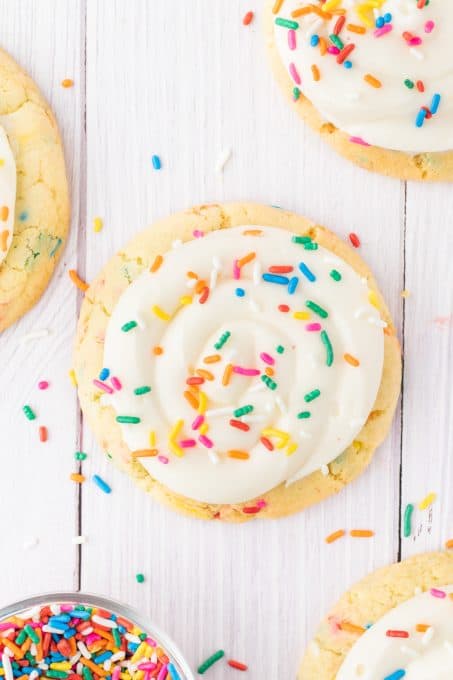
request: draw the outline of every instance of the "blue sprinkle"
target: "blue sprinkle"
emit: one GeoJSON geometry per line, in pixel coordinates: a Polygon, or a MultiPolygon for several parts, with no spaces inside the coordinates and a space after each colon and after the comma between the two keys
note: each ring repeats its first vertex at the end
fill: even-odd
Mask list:
{"type": "Polygon", "coordinates": [[[406,675],[406,671],[402,669],[399,669],[384,678],[384,680],[399,680],[405,676],[406,675]]]}
{"type": "Polygon", "coordinates": [[[284,285],[288,285],[289,281],[287,277],[269,273],[266,273],[262,275],[263,280],[269,282],[284,285]]]}
{"type": "Polygon", "coordinates": [[[60,615],[55,615],[50,617],[49,620],[50,625],[51,625],[56,622],[69,623],[70,621],[70,616],[67,614],[58,614],[60,615]]]}
{"type": "Polygon", "coordinates": [[[310,44],[312,47],[316,47],[319,43],[319,36],[315,34],[311,36],[310,40],[310,44]]]}
{"type": "Polygon", "coordinates": [[[67,623],[60,621],[56,620],[52,620],[50,617],[49,621],[49,625],[52,627],[62,631],[65,631],[68,627],[67,623]]]}
{"type": "Polygon", "coordinates": [[[62,244],[62,239],[60,238],[58,238],[56,244],[50,253],[50,257],[54,257],[58,250],[62,244]]]}
{"type": "Polygon", "coordinates": [[[83,620],[87,620],[90,619],[91,615],[89,611],[83,610],[77,610],[75,609],[69,612],[68,611],[68,615],[73,618],[79,618],[83,620]]]}
{"type": "Polygon", "coordinates": [[[425,109],[420,109],[420,110],[417,115],[415,123],[416,127],[421,128],[423,125],[425,120],[426,114],[426,113],[425,109]]]}
{"type": "Polygon", "coordinates": [[[103,663],[113,655],[114,654],[110,651],[104,651],[104,652],[100,654],[93,658],[93,660],[96,664],[100,664],[103,663]]]}
{"type": "Polygon", "coordinates": [[[376,20],[375,24],[377,28],[380,28],[384,26],[385,21],[384,17],[378,17],[376,20]]]}
{"type": "Polygon", "coordinates": [[[63,636],[65,639],[69,639],[75,635],[76,635],[77,632],[75,628],[70,627],[64,632],[63,636]]]}
{"type": "Polygon", "coordinates": [[[118,632],[122,635],[126,633],[127,632],[125,627],[123,626],[118,626],[118,632]]]}
{"type": "Polygon", "coordinates": [[[156,170],[160,170],[162,166],[161,163],[160,157],[156,155],[153,155],[152,158],[152,164],[154,169],[156,170]]]}
{"type": "Polygon", "coordinates": [[[236,288],[235,293],[237,297],[244,297],[245,295],[245,290],[242,288],[236,288]]]}
{"type": "Polygon", "coordinates": [[[352,67],[352,62],[349,60],[345,60],[343,64],[343,66],[347,69],[353,68],[352,67]]]}
{"type": "Polygon", "coordinates": [[[439,106],[441,98],[441,94],[435,93],[432,99],[430,110],[433,115],[437,113],[439,106]]]}
{"type": "Polygon", "coordinates": [[[390,23],[392,20],[392,15],[391,13],[388,13],[384,14],[384,19],[385,23],[390,23]]]}
{"type": "Polygon", "coordinates": [[[107,368],[102,368],[99,374],[99,379],[102,381],[106,380],[108,378],[110,374],[110,370],[107,368]]]}
{"type": "Polygon", "coordinates": [[[167,670],[170,675],[171,679],[172,680],[181,680],[181,678],[177,670],[173,664],[174,663],[169,663],[167,667],[167,670]]]}
{"type": "Polygon", "coordinates": [[[297,287],[299,282],[299,278],[297,277],[292,277],[288,285],[288,293],[291,295],[295,293],[297,287]]]}
{"type": "Polygon", "coordinates": [[[101,490],[107,494],[111,494],[111,487],[101,478],[97,475],[92,475],[92,480],[101,490]]]}
{"type": "Polygon", "coordinates": [[[28,212],[25,210],[21,212],[19,216],[19,220],[22,221],[22,222],[27,220],[29,215],[28,216],[28,212]]]}
{"type": "Polygon", "coordinates": [[[311,282],[312,282],[316,281],[316,277],[307,266],[305,263],[301,262],[299,265],[299,269],[304,276],[311,282]]]}

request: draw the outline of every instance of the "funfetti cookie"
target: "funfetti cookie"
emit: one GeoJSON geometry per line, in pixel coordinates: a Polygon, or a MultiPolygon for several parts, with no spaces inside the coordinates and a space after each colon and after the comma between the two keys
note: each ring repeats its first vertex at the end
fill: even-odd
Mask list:
{"type": "Polygon", "coordinates": [[[453,675],[453,553],[442,552],[419,555],[371,574],[345,594],[326,617],[307,651],[298,675],[298,680],[403,680],[450,680],[453,675]]]}
{"type": "Polygon", "coordinates": [[[35,304],[44,291],[63,247],[69,224],[69,208],[68,191],[62,147],[56,123],[52,113],[33,81],[6,52],[0,50],[0,296],[0,332],[9,326],[35,304]]]}
{"type": "Polygon", "coordinates": [[[87,290],[78,327],[75,367],[82,407],[103,449],[150,493],[174,508],[197,517],[243,520],[255,517],[276,517],[296,512],[338,491],[365,468],[390,426],[400,388],[401,365],[400,348],[389,313],[372,276],[360,257],[334,234],[304,218],[279,209],[250,204],[201,206],[159,222],[139,235],[108,264],[87,290]]]}
{"type": "Polygon", "coordinates": [[[453,74],[449,66],[453,61],[453,43],[450,36],[453,23],[453,3],[442,0],[324,0],[268,0],[266,16],[266,30],[272,61],[278,80],[302,118],[339,152],[363,168],[406,179],[452,181],[453,177],[453,74]]]}

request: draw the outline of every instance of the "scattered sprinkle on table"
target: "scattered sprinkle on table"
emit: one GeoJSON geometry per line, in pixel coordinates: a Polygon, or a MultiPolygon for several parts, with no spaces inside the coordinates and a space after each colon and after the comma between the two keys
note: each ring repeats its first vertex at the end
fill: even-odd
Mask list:
{"type": "Polygon", "coordinates": [[[82,484],[85,480],[86,479],[84,475],[77,473],[73,473],[70,475],[70,479],[73,481],[77,483],[82,484]]]}
{"type": "Polygon", "coordinates": [[[103,228],[103,221],[101,217],[95,217],[93,220],[93,230],[95,233],[99,233],[103,228]]]}
{"type": "Polygon", "coordinates": [[[254,12],[252,11],[248,11],[243,18],[242,22],[244,26],[247,26],[251,24],[253,20],[254,16],[254,12]]]}
{"type": "Polygon", "coordinates": [[[355,529],[350,531],[350,536],[352,537],[363,538],[367,538],[375,536],[375,532],[371,530],[355,529]]]}
{"type": "Polygon", "coordinates": [[[425,510],[429,508],[435,501],[437,497],[437,493],[431,492],[420,502],[418,506],[420,510],[425,510]]]}
{"type": "Polygon", "coordinates": [[[248,670],[248,666],[245,664],[235,660],[231,659],[227,662],[230,667],[231,667],[237,670],[244,671],[248,670]]]}
{"type": "Polygon", "coordinates": [[[345,530],[338,530],[329,535],[325,538],[325,543],[330,544],[345,536],[346,534],[345,530]]]}
{"type": "Polygon", "coordinates": [[[232,150],[229,146],[228,148],[226,148],[222,151],[216,164],[216,172],[220,174],[221,173],[223,172],[225,167],[232,156],[232,150]]]}
{"type": "Polygon", "coordinates": [[[403,534],[406,538],[410,537],[412,530],[412,516],[414,508],[413,504],[407,504],[404,514],[403,527],[403,534]]]}
{"type": "Polygon", "coordinates": [[[86,537],[83,535],[78,535],[73,537],[72,542],[75,545],[81,545],[85,543],[86,541],[86,537]]]}
{"type": "Polygon", "coordinates": [[[83,292],[85,292],[89,288],[89,284],[88,284],[80,278],[76,270],[72,269],[68,272],[70,278],[76,287],[83,292]]]}
{"type": "Polygon", "coordinates": [[[49,385],[49,382],[45,380],[38,382],[38,389],[40,390],[44,390],[48,389],[49,385]]]}
{"type": "Polygon", "coordinates": [[[28,405],[27,404],[22,407],[22,409],[27,419],[31,421],[36,419],[36,415],[32,408],[28,405]]]}
{"type": "Polygon", "coordinates": [[[359,248],[361,244],[359,237],[355,233],[351,232],[349,235],[349,239],[354,248],[359,248]]]}
{"type": "Polygon", "coordinates": [[[40,426],[39,429],[39,440],[43,443],[45,443],[48,439],[48,431],[46,426],[40,426]]]}
{"type": "Polygon", "coordinates": [[[66,78],[61,81],[61,86],[64,88],[71,88],[74,86],[74,82],[73,80],[69,78],[66,78]]]}
{"type": "Polygon", "coordinates": [[[225,653],[223,650],[219,650],[213,654],[204,661],[198,668],[198,673],[203,674],[213,665],[223,657],[224,657],[225,653]]]}
{"type": "Polygon", "coordinates": [[[157,155],[153,155],[151,161],[152,159],[152,164],[154,169],[156,170],[160,170],[162,167],[162,165],[160,157],[157,155]]]}
{"type": "Polygon", "coordinates": [[[142,583],[145,581],[145,578],[143,574],[141,573],[137,573],[136,576],[136,581],[141,584],[142,583]]]}
{"type": "Polygon", "coordinates": [[[101,477],[96,474],[92,476],[92,480],[96,486],[104,492],[104,493],[109,494],[111,493],[111,488],[101,477]]]}

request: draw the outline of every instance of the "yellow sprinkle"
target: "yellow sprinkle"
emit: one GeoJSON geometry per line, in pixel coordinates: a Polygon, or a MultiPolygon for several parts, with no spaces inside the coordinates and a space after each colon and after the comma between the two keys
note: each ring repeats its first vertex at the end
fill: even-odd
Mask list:
{"type": "Polygon", "coordinates": [[[279,442],[275,445],[277,449],[281,449],[288,445],[289,445],[290,437],[289,433],[273,428],[268,428],[262,431],[263,436],[270,436],[279,439],[279,442]]]}
{"type": "Polygon", "coordinates": [[[310,317],[310,312],[302,311],[298,311],[293,313],[293,318],[298,319],[304,320],[308,320],[310,317]]]}
{"type": "Polygon", "coordinates": [[[176,422],[168,435],[169,441],[174,441],[181,431],[184,425],[184,420],[180,419],[176,421],[176,422]]]}
{"type": "Polygon", "coordinates": [[[175,442],[169,439],[168,446],[172,453],[178,457],[183,457],[184,455],[183,449],[175,442]]]}
{"type": "Polygon", "coordinates": [[[168,314],[157,305],[154,305],[152,308],[153,313],[159,318],[162,320],[166,321],[170,320],[171,316],[168,314]]]}
{"type": "Polygon", "coordinates": [[[287,450],[287,455],[289,456],[293,454],[297,449],[298,448],[298,444],[296,442],[292,442],[288,445],[287,450]]]}
{"type": "Polygon", "coordinates": [[[136,671],[133,676],[133,680],[143,680],[145,674],[144,671],[143,671],[139,670],[141,671],[136,671]]]}
{"type": "Polygon", "coordinates": [[[436,493],[432,492],[427,495],[419,504],[419,506],[418,506],[420,510],[425,510],[429,508],[435,501],[437,497],[436,493]]]}
{"type": "Polygon", "coordinates": [[[103,227],[103,222],[102,218],[98,217],[95,217],[93,221],[93,231],[97,233],[101,231],[103,227]]]}
{"type": "Polygon", "coordinates": [[[368,293],[368,299],[369,303],[378,309],[380,309],[379,299],[377,294],[375,291],[371,290],[368,293]]]}
{"type": "Polygon", "coordinates": [[[3,167],[5,163],[5,161],[2,157],[0,160],[0,167],[3,167]]]}
{"type": "Polygon", "coordinates": [[[78,384],[76,376],[74,369],[70,369],[69,372],[69,376],[71,383],[75,388],[76,386],[77,388],[78,384]]]}
{"type": "Polygon", "coordinates": [[[53,670],[58,670],[63,671],[70,670],[72,667],[70,663],[68,662],[55,662],[50,664],[50,668],[53,670]]]}
{"type": "Polygon", "coordinates": [[[155,431],[150,431],[149,436],[149,444],[151,448],[154,448],[156,443],[156,435],[155,431]]]}
{"type": "Polygon", "coordinates": [[[405,289],[401,293],[401,297],[406,298],[408,298],[410,295],[410,291],[409,291],[405,289]]]}
{"type": "Polygon", "coordinates": [[[131,663],[134,663],[143,657],[146,652],[146,649],[147,645],[143,640],[135,652],[131,659],[131,663]]]}
{"type": "Polygon", "coordinates": [[[186,305],[191,304],[193,299],[192,296],[186,295],[185,295],[180,298],[180,304],[182,305],[186,305]]]}
{"type": "Polygon", "coordinates": [[[320,80],[320,72],[318,66],[315,64],[314,63],[311,67],[311,68],[313,79],[316,82],[320,80]]]}
{"type": "Polygon", "coordinates": [[[205,435],[209,430],[209,426],[208,423],[204,422],[199,428],[199,432],[201,435],[205,435]]]}
{"type": "Polygon", "coordinates": [[[198,397],[199,395],[199,400],[198,413],[200,414],[204,414],[207,408],[207,400],[208,402],[207,396],[204,392],[200,391],[198,397]]]}
{"type": "Polygon", "coordinates": [[[331,10],[335,9],[340,5],[342,0],[326,0],[322,8],[324,12],[327,12],[331,10]]]}

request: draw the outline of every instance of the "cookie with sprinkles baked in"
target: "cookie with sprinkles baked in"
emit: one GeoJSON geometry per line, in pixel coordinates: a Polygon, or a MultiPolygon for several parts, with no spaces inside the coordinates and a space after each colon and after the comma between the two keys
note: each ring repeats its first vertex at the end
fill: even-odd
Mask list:
{"type": "Polygon", "coordinates": [[[381,569],[365,578],[344,595],[323,621],[303,660],[297,680],[437,680],[450,680],[453,676],[453,552],[440,552],[418,555],[398,564],[381,569]]]}
{"type": "Polygon", "coordinates": [[[62,249],[69,225],[69,199],[62,145],[56,123],[51,110],[32,80],[5,51],[0,50],[0,85],[1,89],[0,106],[0,332],[8,327],[36,303],[46,288],[62,249]]]}
{"type": "Polygon", "coordinates": [[[453,26],[453,4],[439,0],[295,0],[268,0],[266,15],[266,29],[272,64],[279,82],[293,103],[299,115],[342,155],[364,168],[403,179],[453,181],[453,99],[451,77],[448,66],[453,60],[453,44],[450,30],[453,26]]]}
{"type": "Polygon", "coordinates": [[[157,499],[185,513],[202,518],[241,521],[257,516],[274,518],[296,512],[340,490],[365,468],[390,427],[400,388],[401,368],[400,349],[391,318],[371,273],[358,255],[334,234],[304,218],[280,209],[250,204],[201,206],[161,221],[139,235],[105,267],[86,292],[77,332],[75,366],[81,405],[103,449],[157,499]]]}

